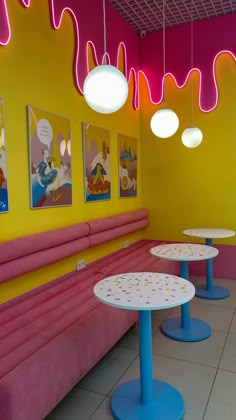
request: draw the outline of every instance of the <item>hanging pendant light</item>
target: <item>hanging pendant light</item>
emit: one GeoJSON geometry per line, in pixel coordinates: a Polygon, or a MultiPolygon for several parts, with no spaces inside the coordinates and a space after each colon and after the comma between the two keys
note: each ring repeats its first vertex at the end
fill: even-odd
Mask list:
{"type": "MultiPolygon", "coordinates": [[[[182,142],[185,146],[189,148],[193,148],[198,147],[201,143],[203,138],[203,134],[201,130],[198,128],[194,126],[194,112],[193,97],[194,85],[193,74],[192,77],[191,93],[192,117],[192,126],[184,130],[181,137],[182,142]]],[[[193,0],[191,2],[191,67],[193,70],[193,0]]]]}
{"type": "Polygon", "coordinates": [[[167,138],[172,136],[177,130],[179,125],[179,121],[178,117],[176,113],[170,109],[164,108],[166,109],[161,109],[154,114],[151,119],[150,125],[151,125],[152,132],[157,136],[161,138],[167,138]]]}
{"type": "Polygon", "coordinates": [[[105,5],[105,0],[103,0],[103,16],[104,38],[104,64],[97,66],[89,73],[85,79],[83,87],[84,97],[88,105],[94,110],[100,113],[107,114],[112,113],[120,109],[126,102],[128,95],[128,84],[126,79],[122,72],[112,65],[107,64],[106,39],[106,28],[105,5]]]}
{"type": "Polygon", "coordinates": [[[199,128],[195,127],[191,127],[184,130],[181,137],[182,141],[182,142],[186,147],[190,148],[194,148],[200,145],[202,141],[203,137],[203,133],[202,132],[199,128]]]}
{"type": "MultiPolygon", "coordinates": [[[[177,114],[173,110],[166,108],[158,110],[152,117],[150,124],[152,132],[158,137],[163,138],[169,138],[175,134],[179,126],[179,120],[177,114]]],[[[165,104],[165,46],[165,0],[163,0],[163,99],[165,104]]]]}

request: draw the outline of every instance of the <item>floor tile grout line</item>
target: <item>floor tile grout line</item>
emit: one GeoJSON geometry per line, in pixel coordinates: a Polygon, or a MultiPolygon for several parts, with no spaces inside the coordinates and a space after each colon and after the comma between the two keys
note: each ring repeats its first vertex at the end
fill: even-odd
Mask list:
{"type": "Polygon", "coordinates": [[[75,384],[75,388],[77,389],[81,389],[95,394],[105,397],[107,397],[107,394],[104,394],[100,392],[93,390],[90,389],[84,386],[81,386],[77,384],[76,386],[75,384]]]}
{"type": "Polygon", "coordinates": [[[212,369],[217,370],[217,368],[216,366],[212,366],[205,364],[184,359],[182,359],[175,357],[162,354],[158,353],[153,353],[153,355],[162,357],[166,357],[166,358],[187,363],[204,367],[207,367],[212,369]]]}
{"type": "Polygon", "coordinates": [[[222,351],[218,365],[217,369],[219,369],[219,368],[223,354],[223,352],[224,352],[227,340],[230,333],[230,329],[234,318],[236,312],[236,308],[235,307],[234,311],[229,327],[226,337],[226,338],[222,351]]]}
{"type": "Polygon", "coordinates": [[[215,373],[211,388],[209,392],[209,393],[206,404],[205,409],[204,411],[202,420],[204,420],[208,406],[211,395],[216,379],[218,372],[218,368],[217,368],[215,373]]]}
{"type": "Polygon", "coordinates": [[[112,387],[106,395],[108,397],[110,397],[109,394],[116,385],[118,382],[119,384],[119,382],[122,377],[127,371],[131,366],[139,357],[139,351],[138,353],[134,359],[124,371],[117,381],[116,381],[112,387]]]}
{"type": "Polygon", "coordinates": [[[92,417],[101,406],[107,397],[105,395],[104,398],[98,406],[88,418],[88,420],[90,420],[92,417]]]}
{"type": "Polygon", "coordinates": [[[219,367],[221,362],[222,358],[225,348],[228,337],[230,333],[230,329],[235,315],[236,309],[235,307],[234,311],[229,327],[228,332],[226,336],[225,342],[219,360],[215,375],[210,391],[208,397],[206,405],[204,412],[203,419],[201,420],[204,420],[207,410],[211,396],[212,392],[216,379],[217,376],[220,369],[219,367]]]}

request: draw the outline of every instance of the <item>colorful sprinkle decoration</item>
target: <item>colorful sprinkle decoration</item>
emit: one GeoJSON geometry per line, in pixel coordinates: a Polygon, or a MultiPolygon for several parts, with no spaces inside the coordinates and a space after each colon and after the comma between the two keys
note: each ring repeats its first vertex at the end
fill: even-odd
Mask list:
{"type": "Polygon", "coordinates": [[[184,261],[194,261],[208,259],[212,258],[218,255],[219,251],[215,248],[211,246],[195,244],[185,243],[186,244],[180,243],[169,244],[160,245],[150,249],[150,253],[154,256],[165,259],[169,260],[184,261]]]}
{"type": "Polygon", "coordinates": [[[195,293],[195,289],[191,282],[173,275],[158,273],[142,272],[144,273],[127,273],[120,275],[111,276],[98,282],[94,288],[94,292],[97,298],[104,303],[121,308],[142,310],[159,309],[173,307],[180,305],[187,302],[192,299],[195,293]]]}

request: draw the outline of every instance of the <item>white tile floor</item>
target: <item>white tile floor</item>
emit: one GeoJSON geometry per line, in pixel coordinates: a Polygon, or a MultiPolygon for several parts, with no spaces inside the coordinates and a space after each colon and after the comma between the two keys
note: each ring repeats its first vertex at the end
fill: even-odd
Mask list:
{"type": "MultiPolygon", "coordinates": [[[[224,280],[216,279],[214,284],[221,284],[230,289],[231,295],[227,299],[219,300],[209,300],[194,298],[191,303],[191,315],[207,321],[212,326],[212,335],[206,340],[194,343],[184,343],[169,339],[162,334],[159,328],[162,320],[179,312],[179,308],[162,311],[156,311],[152,312],[153,344],[153,367],[154,377],[165,381],[176,387],[181,393],[185,402],[185,413],[184,420],[236,420],[236,284],[236,280],[224,280]]],[[[46,420],[113,420],[110,410],[110,399],[113,392],[120,383],[139,377],[138,332],[137,328],[132,328],[102,360],[94,367],[86,377],[82,379],[66,398],[47,416],[46,420]]],[[[192,278],[193,284],[202,283],[204,279],[192,278]]]]}

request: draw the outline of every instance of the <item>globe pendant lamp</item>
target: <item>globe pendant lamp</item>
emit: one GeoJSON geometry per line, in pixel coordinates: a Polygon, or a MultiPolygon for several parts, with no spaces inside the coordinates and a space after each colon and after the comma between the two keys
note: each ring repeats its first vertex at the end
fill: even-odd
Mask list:
{"type": "MultiPolygon", "coordinates": [[[[150,123],[151,129],[154,134],[158,137],[163,138],[168,138],[174,135],[179,127],[179,120],[177,115],[172,109],[164,108],[157,111],[152,117],[150,123]]],[[[163,99],[165,104],[165,0],[163,0],[163,99]]]]}
{"type": "MultiPolygon", "coordinates": [[[[193,148],[198,147],[201,143],[203,139],[203,135],[202,131],[198,128],[194,126],[194,116],[193,95],[193,85],[194,83],[193,78],[193,74],[192,76],[192,83],[191,88],[192,92],[191,96],[192,110],[192,126],[184,130],[181,137],[182,142],[185,146],[189,148],[193,148]]],[[[192,0],[191,5],[191,67],[193,70],[193,21],[192,17],[193,5],[193,0],[192,0]]]]}
{"type": "Polygon", "coordinates": [[[152,132],[158,137],[162,138],[166,138],[170,137],[175,134],[178,128],[179,124],[179,120],[177,115],[174,111],[170,109],[165,108],[159,110],[152,116],[151,121],[150,123],[152,132]]]}
{"type": "Polygon", "coordinates": [[[194,148],[200,145],[202,141],[203,137],[203,133],[202,132],[199,128],[195,127],[191,127],[184,130],[181,137],[182,142],[184,145],[185,146],[189,148],[194,148]]]}
{"type": "Polygon", "coordinates": [[[126,79],[122,72],[115,67],[106,63],[107,58],[106,45],[106,29],[105,6],[105,0],[103,0],[103,16],[104,38],[104,64],[97,66],[90,72],[88,74],[84,81],[83,88],[84,96],[85,100],[90,107],[97,112],[104,114],[108,114],[118,111],[125,103],[128,96],[128,84],[126,79]]]}

